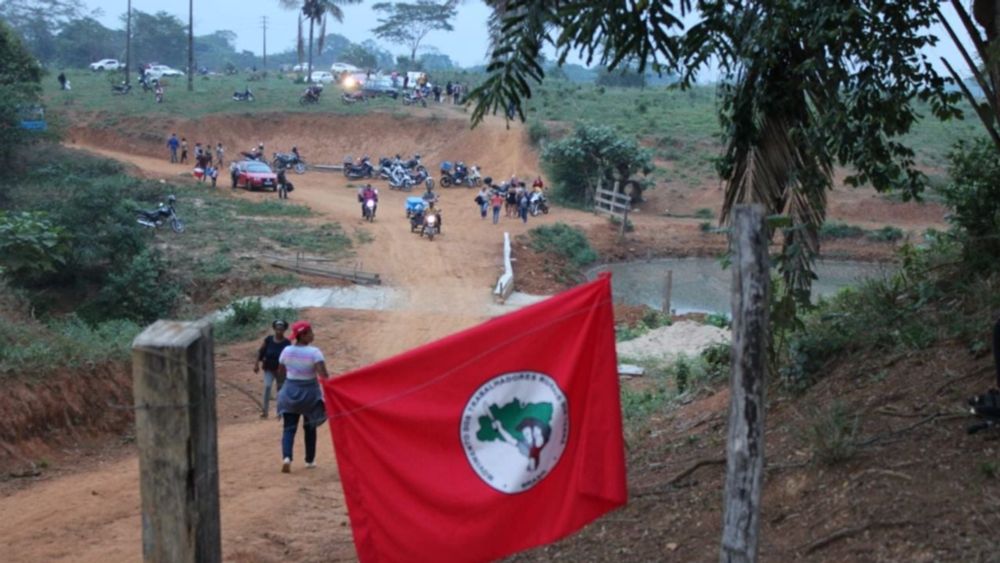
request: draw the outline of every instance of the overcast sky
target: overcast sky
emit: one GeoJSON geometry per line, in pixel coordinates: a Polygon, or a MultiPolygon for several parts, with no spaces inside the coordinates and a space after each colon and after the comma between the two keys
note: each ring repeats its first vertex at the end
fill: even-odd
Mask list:
{"type": "MultiPolygon", "coordinates": [[[[297,11],[280,9],[278,0],[195,0],[195,35],[208,34],[218,30],[231,30],[237,34],[237,48],[260,54],[262,45],[261,17],[268,16],[268,51],[272,53],[294,48],[297,23],[297,11]]],[[[488,45],[486,23],[490,11],[481,0],[466,0],[460,4],[453,32],[431,32],[423,43],[436,48],[464,67],[485,63],[488,45]]],[[[327,33],[338,33],[357,43],[373,37],[370,30],[377,25],[377,15],[370,9],[375,0],[366,0],[363,4],[344,6],[344,24],[328,22],[327,33]]],[[[188,2],[181,0],[132,0],[133,9],[149,12],[166,11],[186,22],[188,2]]],[[[114,28],[120,27],[119,17],[126,11],[126,0],[84,0],[85,5],[102,11],[100,19],[104,25],[114,28]]],[[[962,74],[968,74],[943,27],[937,26],[934,30],[941,40],[938,47],[928,52],[939,72],[946,72],[938,60],[940,56],[948,57],[962,74]]],[[[962,28],[949,3],[942,3],[945,15],[956,29],[962,28]]],[[[394,54],[408,54],[408,48],[396,45],[382,44],[394,54]]],[[[708,73],[701,78],[714,78],[714,73],[708,73]]]]}

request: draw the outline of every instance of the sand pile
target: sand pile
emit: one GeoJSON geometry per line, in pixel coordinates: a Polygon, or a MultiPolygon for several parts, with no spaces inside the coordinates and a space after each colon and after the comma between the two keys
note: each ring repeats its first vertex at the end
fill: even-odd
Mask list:
{"type": "Polygon", "coordinates": [[[636,339],[618,343],[617,348],[619,359],[648,360],[670,360],[680,355],[693,356],[697,355],[703,350],[717,343],[730,343],[731,335],[729,330],[690,321],[682,321],[674,324],[653,330],[636,339]]]}

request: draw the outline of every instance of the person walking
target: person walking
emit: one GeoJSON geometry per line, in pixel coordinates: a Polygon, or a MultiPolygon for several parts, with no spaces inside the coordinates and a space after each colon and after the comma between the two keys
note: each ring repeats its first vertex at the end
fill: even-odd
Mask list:
{"type": "Polygon", "coordinates": [[[279,199],[288,199],[289,186],[289,182],[287,180],[286,172],[284,168],[280,168],[277,174],[277,191],[279,199]]]}
{"type": "Polygon", "coordinates": [[[181,150],[180,163],[184,165],[187,161],[188,151],[188,144],[185,138],[181,138],[180,146],[181,150]]]}
{"type": "Polygon", "coordinates": [[[494,191],[491,196],[490,201],[492,208],[492,214],[493,224],[498,224],[499,220],[500,214],[501,209],[504,203],[504,199],[498,191],[494,191]]]}
{"type": "Polygon", "coordinates": [[[178,163],[178,150],[180,143],[176,135],[176,133],[172,133],[171,137],[167,140],[167,146],[170,152],[170,163],[178,163]]]}
{"type": "Polygon", "coordinates": [[[216,166],[221,169],[224,165],[224,157],[225,151],[223,146],[221,142],[216,144],[215,150],[216,166]]]}
{"type": "Polygon", "coordinates": [[[492,189],[491,182],[492,184],[492,179],[488,177],[484,180],[485,186],[481,188],[474,200],[479,207],[482,219],[486,219],[489,200],[489,194],[488,189],[492,189]]]}
{"type": "Polygon", "coordinates": [[[520,190],[518,197],[518,205],[519,215],[523,223],[527,223],[528,212],[529,206],[529,196],[526,190],[520,190]]]}
{"type": "Polygon", "coordinates": [[[286,379],[278,395],[278,413],[283,419],[282,454],[282,473],[289,473],[293,457],[293,444],[299,421],[302,417],[305,446],[305,467],[309,469],[316,467],[315,459],[316,453],[317,428],[325,422],[327,418],[323,397],[317,378],[328,379],[328,375],[324,356],[318,348],[312,345],[314,338],[311,324],[305,321],[298,321],[291,326],[291,336],[294,343],[283,350],[279,357],[279,374],[286,379]]]}
{"type": "Polygon", "coordinates": [[[58,81],[60,85],[60,89],[63,90],[67,90],[67,80],[66,76],[64,72],[60,72],[57,78],[58,81]]]}
{"type": "Polygon", "coordinates": [[[268,414],[271,395],[272,384],[276,385],[275,394],[277,398],[283,386],[284,378],[279,369],[279,359],[285,348],[291,344],[284,334],[288,327],[288,323],[283,320],[273,320],[272,327],[274,334],[265,337],[261,346],[258,351],[253,370],[255,374],[260,372],[262,366],[264,371],[263,376],[264,389],[263,393],[261,418],[267,418],[268,414]]]}

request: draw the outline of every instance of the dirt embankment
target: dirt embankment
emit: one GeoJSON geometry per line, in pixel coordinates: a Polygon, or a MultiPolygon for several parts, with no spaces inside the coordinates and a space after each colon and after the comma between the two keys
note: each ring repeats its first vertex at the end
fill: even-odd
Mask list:
{"type": "Polygon", "coordinates": [[[18,474],[34,470],[33,465],[40,460],[51,459],[55,448],[63,444],[95,441],[110,434],[121,435],[128,430],[133,419],[131,385],[131,374],[126,365],[116,364],[99,367],[67,369],[30,378],[22,379],[6,384],[4,393],[0,394],[0,411],[3,415],[0,425],[0,471],[18,474]]]}

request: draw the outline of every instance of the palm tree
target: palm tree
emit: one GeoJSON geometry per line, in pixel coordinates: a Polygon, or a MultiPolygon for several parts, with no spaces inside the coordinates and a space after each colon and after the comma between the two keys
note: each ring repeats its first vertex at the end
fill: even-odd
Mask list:
{"type": "Polygon", "coordinates": [[[362,0],[278,0],[284,8],[301,10],[302,15],[309,20],[309,40],[307,80],[311,81],[313,53],[314,27],[316,23],[320,23],[323,31],[321,34],[325,34],[325,26],[327,16],[333,17],[338,22],[343,22],[343,12],[340,6],[350,4],[358,4],[362,0]]]}

